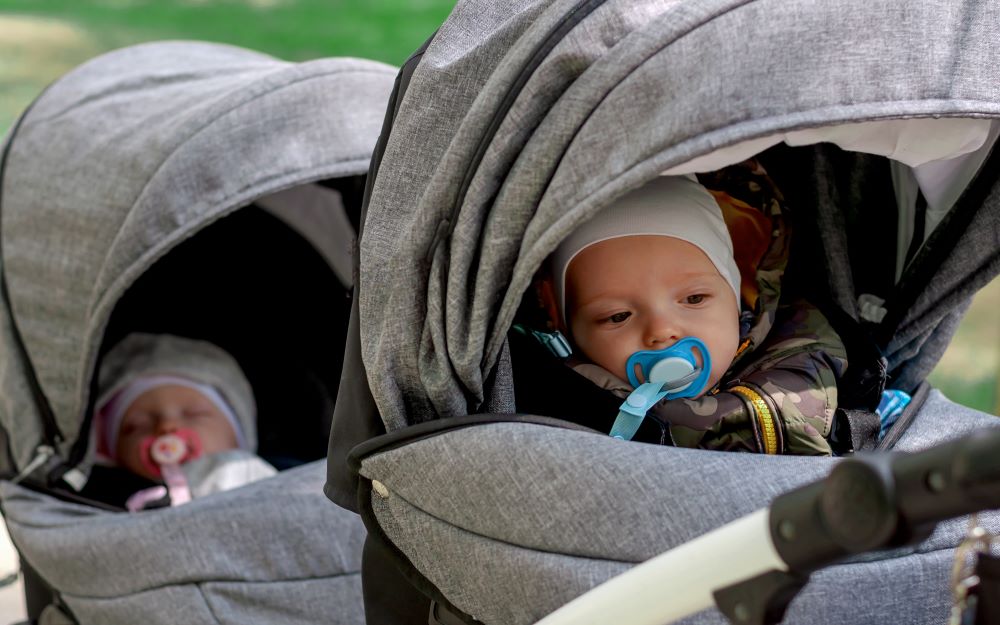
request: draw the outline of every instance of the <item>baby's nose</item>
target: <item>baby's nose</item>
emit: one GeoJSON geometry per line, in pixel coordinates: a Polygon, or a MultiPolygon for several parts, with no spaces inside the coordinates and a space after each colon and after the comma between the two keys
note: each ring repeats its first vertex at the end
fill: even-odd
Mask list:
{"type": "Polygon", "coordinates": [[[669,347],[678,341],[680,339],[675,336],[657,336],[652,338],[648,341],[650,346],[656,349],[663,349],[669,347]]]}
{"type": "Polygon", "coordinates": [[[662,348],[667,347],[678,341],[683,336],[676,324],[664,319],[665,320],[658,320],[650,325],[647,334],[647,343],[658,348],[662,348]]]}
{"type": "Polygon", "coordinates": [[[157,420],[156,425],[156,434],[161,435],[175,432],[179,427],[179,420],[175,417],[171,415],[160,415],[157,420]]]}

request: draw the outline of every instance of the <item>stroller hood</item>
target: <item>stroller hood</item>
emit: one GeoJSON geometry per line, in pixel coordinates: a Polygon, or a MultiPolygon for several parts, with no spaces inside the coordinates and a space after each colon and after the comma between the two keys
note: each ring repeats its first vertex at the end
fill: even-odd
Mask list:
{"type": "Polygon", "coordinates": [[[2,257],[7,305],[0,317],[3,351],[0,361],[0,415],[16,465],[22,468],[42,441],[56,442],[64,458],[75,441],[91,398],[90,382],[106,324],[118,299],[157,259],[213,221],[264,196],[313,181],[359,175],[366,171],[396,70],[380,63],[350,59],[328,59],[295,64],[229,46],[192,42],[165,42],[137,46],[106,54],[74,70],[45,90],[6,138],[0,193],[2,208],[2,257]]]}
{"type": "Polygon", "coordinates": [[[920,169],[942,161],[963,173],[939,226],[887,294],[881,321],[870,323],[870,334],[887,358],[889,374],[901,388],[914,389],[940,356],[971,294],[995,275],[1000,264],[995,238],[1000,216],[995,164],[988,161],[1000,110],[1000,85],[991,77],[1000,46],[994,27],[1000,8],[997,3],[740,0],[627,0],[495,3],[488,0],[461,2],[407,74],[371,193],[361,246],[360,281],[360,345],[372,395],[387,430],[430,419],[480,412],[515,412],[505,340],[519,303],[537,268],[574,227],[622,194],[658,174],[705,171],[738,161],[776,143],[810,144],[789,161],[808,161],[816,179],[797,178],[803,221],[812,225],[816,252],[809,270],[817,290],[856,321],[861,313],[851,263],[861,264],[843,223],[876,223],[882,209],[850,194],[865,192],[843,182],[872,171],[888,172],[888,157],[920,178],[920,169]],[[724,147],[736,154],[729,161],[704,165],[724,147]]]}

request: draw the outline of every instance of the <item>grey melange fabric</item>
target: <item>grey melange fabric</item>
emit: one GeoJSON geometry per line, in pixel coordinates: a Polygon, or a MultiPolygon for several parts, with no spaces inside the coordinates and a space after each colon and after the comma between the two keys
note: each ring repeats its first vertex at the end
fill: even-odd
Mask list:
{"type": "MultiPolygon", "coordinates": [[[[769,504],[774,496],[826,475],[837,459],[728,453],[619,442],[603,435],[521,423],[504,423],[457,429],[379,454],[364,461],[361,474],[386,486],[389,495],[370,494],[379,525],[416,567],[459,608],[488,625],[530,624],[583,592],[636,564],[769,504]]],[[[818,572],[791,607],[785,622],[823,625],[845,623],[907,623],[929,625],[945,622],[950,604],[949,574],[954,545],[965,535],[966,521],[962,519],[941,524],[931,537],[916,547],[865,555],[818,572]]],[[[896,448],[911,452],[986,426],[1000,427],[999,419],[957,406],[935,391],[896,448]]],[[[714,608],[684,621],[693,624],[726,623],[714,608]]],[[[981,517],[984,527],[1000,531],[1000,512],[981,517]]],[[[663,601],[670,601],[671,588],[663,588],[663,601]]]]}
{"type": "Polygon", "coordinates": [[[357,625],[364,623],[360,578],[360,555],[366,532],[358,516],[330,504],[321,493],[326,463],[318,461],[245,486],[177,507],[134,514],[102,511],[86,506],[62,502],[6,482],[0,484],[6,522],[12,539],[25,559],[55,587],[80,625],[202,624],[312,625],[318,623],[357,625]]]}
{"type": "MultiPolygon", "coordinates": [[[[10,148],[2,189],[2,248],[12,308],[43,390],[65,437],[57,452],[66,457],[82,429],[95,362],[110,314],[125,291],[161,257],[214,221],[258,199],[318,181],[365,174],[397,70],[387,65],[358,59],[326,59],[294,64],[231,46],[194,42],[160,42],[125,48],[94,59],[54,83],[24,115],[19,130],[6,138],[10,148]]],[[[320,462],[175,508],[132,515],[65,503],[7,483],[0,484],[6,523],[21,554],[60,594],[81,624],[188,623],[362,623],[363,617],[359,572],[364,529],[358,517],[330,505],[322,493],[324,463],[320,462]]],[[[41,417],[27,385],[27,367],[14,345],[11,317],[0,313],[0,423],[10,436],[14,465],[23,469],[43,439],[41,417]]]]}
{"type": "MultiPolygon", "coordinates": [[[[657,174],[722,147],[799,128],[912,116],[1000,116],[1000,86],[994,69],[1000,56],[1000,2],[745,0],[608,0],[604,2],[471,0],[459,3],[422,56],[398,107],[373,189],[360,245],[361,348],[371,391],[388,432],[424,421],[476,412],[517,412],[504,340],[519,302],[537,268],[569,232],[612,200],[657,174]]],[[[829,470],[829,461],[813,458],[763,458],[617,444],[603,437],[520,425],[495,425],[458,430],[382,454],[365,462],[364,475],[386,482],[393,495],[372,500],[380,526],[411,561],[460,608],[488,623],[528,623],[616,571],[767,503],[773,495],[829,470]]],[[[794,606],[790,622],[941,622],[948,553],[939,549],[956,543],[958,525],[950,524],[912,555],[877,554],[872,562],[847,564],[824,571],[794,606]]],[[[885,348],[891,374],[909,387],[924,377],[939,357],[969,296],[1000,270],[1000,189],[992,185],[951,255],[936,268],[914,306],[898,308],[903,320],[885,348]]],[[[815,267],[815,278],[850,315],[859,316],[832,179],[816,189],[826,267],[815,267]]],[[[901,446],[924,447],[951,435],[963,424],[992,422],[935,397],[901,446]]],[[[709,614],[696,622],[719,622],[709,614]]]]}

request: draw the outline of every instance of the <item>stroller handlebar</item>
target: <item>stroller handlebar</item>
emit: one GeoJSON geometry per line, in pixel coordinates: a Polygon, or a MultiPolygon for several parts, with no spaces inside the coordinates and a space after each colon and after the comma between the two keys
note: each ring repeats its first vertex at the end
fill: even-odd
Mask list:
{"type": "Polygon", "coordinates": [[[892,453],[859,455],[840,462],[826,478],[779,496],[772,502],[770,524],[775,546],[793,573],[806,574],[851,554],[915,543],[929,536],[938,522],[987,509],[1000,508],[1000,428],[991,428],[915,453],[892,453]]]}
{"type": "Polygon", "coordinates": [[[768,509],[761,509],[648,560],[611,579],[558,609],[541,620],[535,625],[606,625],[610,623],[626,623],[630,625],[659,625],[673,621],[713,606],[713,591],[717,588],[742,581],[762,571],[787,568],[769,538],[768,509]]]}

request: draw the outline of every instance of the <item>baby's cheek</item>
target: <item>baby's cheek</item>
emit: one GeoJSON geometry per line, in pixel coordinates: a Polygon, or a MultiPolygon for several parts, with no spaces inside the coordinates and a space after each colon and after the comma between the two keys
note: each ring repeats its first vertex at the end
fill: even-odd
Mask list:
{"type": "Polygon", "coordinates": [[[142,462],[140,456],[141,452],[139,442],[130,442],[125,445],[123,450],[119,455],[119,463],[125,468],[131,472],[153,480],[154,476],[150,474],[142,462]]]}
{"type": "Polygon", "coordinates": [[[608,371],[621,378],[627,380],[627,364],[628,360],[634,352],[629,349],[629,346],[622,344],[613,344],[604,346],[597,358],[589,358],[593,361],[601,366],[608,371]]]}
{"type": "Polygon", "coordinates": [[[221,422],[214,422],[210,423],[202,422],[199,427],[194,429],[200,438],[202,446],[203,453],[208,454],[237,448],[238,444],[235,433],[224,417],[220,417],[221,422]]]}
{"type": "Polygon", "coordinates": [[[707,389],[713,388],[722,378],[729,364],[721,364],[713,363],[712,372],[711,370],[710,378],[708,382],[707,389]]]}
{"type": "Polygon", "coordinates": [[[732,354],[728,349],[716,347],[717,348],[710,351],[711,363],[710,375],[707,388],[712,388],[721,380],[731,364],[732,358],[732,354]]]}

